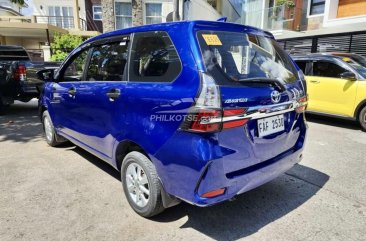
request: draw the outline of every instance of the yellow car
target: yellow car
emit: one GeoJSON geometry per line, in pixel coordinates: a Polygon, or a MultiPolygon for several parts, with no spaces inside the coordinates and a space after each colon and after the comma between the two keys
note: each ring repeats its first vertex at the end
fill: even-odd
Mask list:
{"type": "Polygon", "coordinates": [[[305,76],[309,98],[307,111],[309,112],[356,120],[360,123],[362,130],[366,132],[366,59],[358,55],[353,54],[335,53],[325,54],[312,54],[300,56],[293,56],[294,60],[303,72],[305,76]]]}

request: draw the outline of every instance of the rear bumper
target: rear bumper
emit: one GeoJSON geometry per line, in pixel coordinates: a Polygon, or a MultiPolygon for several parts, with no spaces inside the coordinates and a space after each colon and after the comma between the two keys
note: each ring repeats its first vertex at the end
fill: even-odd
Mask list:
{"type": "Polygon", "coordinates": [[[23,82],[21,85],[21,94],[23,95],[36,97],[39,96],[39,91],[38,93],[37,87],[41,86],[41,84],[39,84],[23,82]]]}
{"type": "Polygon", "coordinates": [[[230,199],[239,194],[243,193],[274,179],[288,170],[301,160],[307,129],[305,118],[302,114],[294,124],[291,134],[285,135],[279,135],[266,139],[250,140],[242,134],[234,135],[236,133],[243,132],[243,128],[234,128],[229,131],[220,133],[204,135],[179,131],[154,155],[149,155],[156,167],[165,190],[169,194],[192,204],[200,206],[209,206],[230,199]],[[225,194],[211,198],[202,198],[203,194],[216,190],[225,188],[225,194]],[[282,153],[277,150],[284,149],[282,153]]]}
{"type": "Polygon", "coordinates": [[[196,190],[194,200],[185,200],[199,206],[209,206],[232,198],[257,187],[274,179],[284,173],[291,168],[302,159],[302,149],[296,151],[290,150],[272,159],[266,161],[255,166],[236,171],[237,172],[227,174],[223,173],[221,174],[223,177],[220,182],[214,184],[219,188],[227,188],[223,195],[212,198],[203,198],[200,196],[204,193],[200,189],[208,189],[203,186],[208,185],[209,180],[212,180],[212,174],[216,175],[219,170],[222,172],[221,163],[213,161],[209,167],[205,176],[202,180],[197,191],[196,190]]]}

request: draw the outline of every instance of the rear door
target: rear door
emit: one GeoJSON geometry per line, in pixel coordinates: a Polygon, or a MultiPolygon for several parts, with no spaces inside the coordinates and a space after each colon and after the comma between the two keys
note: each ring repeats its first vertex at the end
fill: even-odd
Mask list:
{"type": "Polygon", "coordinates": [[[293,101],[305,95],[305,91],[299,79],[297,70],[289,56],[270,38],[237,32],[199,31],[197,35],[208,74],[212,76],[220,87],[224,116],[223,120],[225,125],[226,114],[234,113],[244,109],[246,115],[251,116],[251,120],[243,127],[224,131],[222,142],[231,147],[237,148],[238,153],[247,153],[244,155],[239,155],[231,160],[226,160],[225,171],[227,172],[253,165],[259,162],[270,159],[294,147],[300,135],[298,128],[294,128],[297,121],[300,117],[292,108],[293,101]]]}
{"type": "Polygon", "coordinates": [[[309,103],[309,110],[312,111],[332,114],[352,117],[353,113],[358,82],[358,81],[339,78],[341,73],[352,71],[351,69],[335,61],[325,60],[318,60],[313,62],[312,72],[306,77],[308,85],[309,103]]]}

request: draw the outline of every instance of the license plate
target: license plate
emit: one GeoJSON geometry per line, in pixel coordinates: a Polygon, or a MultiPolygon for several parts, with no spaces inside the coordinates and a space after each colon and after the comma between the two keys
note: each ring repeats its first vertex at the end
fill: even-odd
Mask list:
{"type": "Polygon", "coordinates": [[[284,130],[284,115],[278,115],[270,117],[261,119],[260,119],[257,121],[259,137],[261,137],[276,133],[284,130]]]}

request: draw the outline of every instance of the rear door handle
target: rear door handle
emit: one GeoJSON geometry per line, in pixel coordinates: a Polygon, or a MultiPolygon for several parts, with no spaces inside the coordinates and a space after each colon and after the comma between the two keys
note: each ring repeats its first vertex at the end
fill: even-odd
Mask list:
{"type": "Polygon", "coordinates": [[[69,87],[68,93],[70,97],[74,97],[76,93],[76,88],[75,87],[71,87],[70,89],[69,87]]]}
{"type": "Polygon", "coordinates": [[[122,92],[118,89],[112,89],[108,91],[106,95],[108,96],[110,101],[114,101],[116,99],[120,97],[121,93],[122,92]]]}
{"type": "Polygon", "coordinates": [[[318,80],[311,80],[310,82],[315,84],[319,84],[321,82],[318,80]]]}

